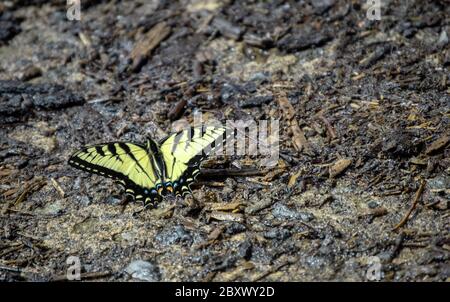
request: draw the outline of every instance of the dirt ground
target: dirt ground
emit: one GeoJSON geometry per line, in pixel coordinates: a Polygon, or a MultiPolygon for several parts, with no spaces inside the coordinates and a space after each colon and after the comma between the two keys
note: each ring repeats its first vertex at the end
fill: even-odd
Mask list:
{"type": "Polygon", "coordinates": [[[449,281],[450,275],[450,126],[450,1],[382,1],[381,20],[368,20],[366,12],[370,8],[364,0],[238,1],[195,0],[183,1],[81,1],[81,20],[68,20],[66,1],[12,0],[0,2],[0,280],[65,280],[69,256],[79,256],[82,280],[217,281],[361,281],[379,279],[386,281],[449,281]],[[275,168],[260,167],[258,156],[213,158],[204,163],[205,171],[194,188],[195,199],[165,199],[158,207],[133,216],[142,204],[123,202],[123,194],[113,181],[75,170],[66,163],[71,153],[83,145],[117,140],[143,142],[147,136],[161,138],[193,119],[194,112],[202,112],[204,120],[280,120],[280,158],[275,168]]]}

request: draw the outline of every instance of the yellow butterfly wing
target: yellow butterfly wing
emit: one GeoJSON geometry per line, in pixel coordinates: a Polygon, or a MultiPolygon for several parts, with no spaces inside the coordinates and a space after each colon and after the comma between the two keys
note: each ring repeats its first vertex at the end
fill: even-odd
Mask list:
{"type": "Polygon", "coordinates": [[[132,195],[135,200],[142,201],[146,204],[150,202],[160,201],[161,197],[157,192],[155,187],[160,181],[160,177],[153,168],[151,155],[144,146],[130,143],[114,142],[115,143],[102,144],[86,147],[74,153],[69,160],[69,164],[76,168],[89,172],[112,178],[117,180],[125,187],[126,193],[132,195]]]}
{"type": "Polygon", "coordinates": [[[191,193],[190,185],[198,175],[201,162],[209,155],[225,142],[227,132],[225,127],[217,126],[205,126],[201,127],[187,129],[170,135],[160,142],[160,148],[166,168],[166,179],[171,182],[175,195],[183,195],[191,193]]]}

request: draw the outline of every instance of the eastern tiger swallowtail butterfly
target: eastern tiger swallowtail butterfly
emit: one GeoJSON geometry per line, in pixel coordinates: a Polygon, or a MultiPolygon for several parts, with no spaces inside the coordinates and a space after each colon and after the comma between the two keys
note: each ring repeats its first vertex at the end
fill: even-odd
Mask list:
{"type": "Polygon", "coordinates": [[[231,134],[224,127],[204,126],[196,128],[192,128],[169,135],[158,143],[149,137],[145,145],[126,142],[117,142],[88,146],[74,153],[69,160],[69,164],[76,168],[92,173],[115,179],[125,188],[125,192],[130,195],[137,201],[142,201],[145,206],[161,201],[163,195],[170,192],[179,197],[191,193],[190,185],[198,175],[201,162],[203,160],[225,142],[227,134],[231,134]]]}

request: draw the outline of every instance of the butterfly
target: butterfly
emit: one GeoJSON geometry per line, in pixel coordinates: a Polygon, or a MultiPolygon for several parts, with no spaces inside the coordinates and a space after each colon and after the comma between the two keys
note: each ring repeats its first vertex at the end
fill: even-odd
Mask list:
{"type": "Polygon", "coordinates": [[[132,196],[134,200],[143,202],[144,208],[162,201],[163,196],[170,192],[177,196],[183,196],[192,193],[190,186],[200,172],[200,164],[205,158],[224,144],[227,138],[231,135],[227,128],[220,126],[204,126],[186,129],[170,135],[158,142],[148,137],[146,144],[136,144],[129,142],[114,142],[89,146],[75,152],[70,158],[68,162],[73,167],[92,173],[115,179],[124,187],[126,193],[132,196]]]}

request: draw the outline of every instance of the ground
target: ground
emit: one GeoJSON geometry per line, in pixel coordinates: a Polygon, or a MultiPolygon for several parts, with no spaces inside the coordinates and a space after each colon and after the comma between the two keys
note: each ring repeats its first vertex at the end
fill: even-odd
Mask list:
{"type": "Polygon", "coordinates": [[[81,280],[218,281],[361,281],[369,280],[400,281],[448,281],[450,276],[450,238],[449,234],[450,156],[449,140],[450,78],[450,6],[448,1],[382,1],[380,20],[369,20],[366,12],[372,8],[363,0],[277,1],[81,1],[80,20],[68,20],[66,1],[14,0],[0,2],[0,280],[65,280],[74,255],[81,262],[81,280]],[[279,120],[279,159],[274,167],[261,166],[261,156],[227,156],[208,159],[193,191],[195,196],[184,199],[166,198],[158,207],[133,215],[142,205],[124,202],[122,193],[114,181],[75,170],[66,163],[71,153],[87,144],[114,141],[144,142],[147,135],[159,139],[191,122],[198,111],[206,122],[233,120],[279,120]]]}

